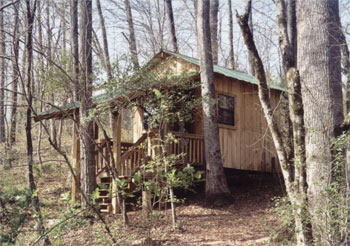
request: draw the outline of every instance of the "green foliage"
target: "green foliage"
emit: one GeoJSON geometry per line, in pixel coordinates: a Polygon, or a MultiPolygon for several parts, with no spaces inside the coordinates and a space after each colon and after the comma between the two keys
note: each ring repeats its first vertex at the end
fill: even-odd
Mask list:
{"type": "Polygon", "coordinates": [[[48,97],[51,93],[55,93],[56,95],[61,94],[68,94],[72,95],[73,85],[71,81],[72,76],[73,72],[73,58],[70,53],[64,53],[59,56],[57,60],[52,61],[52,63],[44,67],[38,66],[36,68],[37,79],[44,82],[42,83],[45,87],[45,94],[46,92],[48,97]]]}
{"type": "Polygon", "coordinates": [[[326,224],[328,228],[324,228],[330,233],[326,237],[323,237],[319,245],[340,245],[346,242],[349,243],[350,235],[350,177],[349,178],[350,170],[349,154],[350,148],[350,137],[349,133],[344,133],[332,141],[333,149],[333,161],[330,176],[330,181],[326,187],[321,187],[326,192],[323,194],[323,199],[325,203],[322,207],[318,208],[318,212],[323,218],[327,218],[327,223],[326,224]]]}
{"type": "Polygon", "coordinates": [[[160,151],[152,157],[153,158],[143,165],[140,171],[135,174],[133,180],[140,188],[145,190],[153,197],[162,197],[164,202],[169,202],[170,200],[168,192],[169,189],[179,188],[188,189],[196,182],[202,181],[202,171],[196,171],[192,166],[188,164],[181,168],[178,164],[183,164],[183,158],[184,154],[180,154],[176,155],[172,154],[167,154],[165,146],[170,144],[175,141],[177,141],[171,133],[169,133],[164,140],[158,138],[159,145],[153,145],[152,148],[160,151]]]}
{"type": "Polygon", "coordinates": [[[276,210],[279,220],[279,226],[272,231],[270,235],[270,240],[279,244],[280,245],[289,245],[291,246],[295,244],[294,239],[295,232],[294,230],[294,226],[293,207],[287,197],[275,197],[274,199],[276,210]]]}
{"type": "Polygon", "coordinates": [[[29,189],[20,190],[14,187],[7,184],[6,186],[1,187],[0,198],[1,205],[0,210],[0,245],[10,245],[15,244],[17,238],[20,233],[20,229],[30,215],[31,199],[33,195],[29,189]]]}

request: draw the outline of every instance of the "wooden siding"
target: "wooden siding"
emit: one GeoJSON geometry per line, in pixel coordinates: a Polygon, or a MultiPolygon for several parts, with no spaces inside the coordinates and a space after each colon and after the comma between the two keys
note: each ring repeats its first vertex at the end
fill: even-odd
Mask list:
{"type": "Polygon", "coordinates": [[[143,113],[141,109],[137,107],[133,107],[132,109],[133,117],[133,143],[135,143],[142,135],[144,131],[143,126],[143,113]]]}
{"type": "MultiPolygon", "coordinates": [[[[215,74],[215,83],[216,93],[235,97],[235,127],[219,124],[220,144],[225,169],[230,168],[244,170],[271,172],[272,170],[271,163],[272,157],[276,157],[276,153],[267,124],[262,111],[258,96],[257,86],[252,84],[242,82],[224,76],[219,74],[215,74]]],[[[280,91],[270,90],[272,104],[274,109],[278,106],[280,91]]],[[[203,134],[203,124],[201,118],[197,117],[195,120],[195,134],[203,134]]],[[[277,108],[274,113],[279,113],[277,108]]]]}
{"type": "MultiPolygon", "coordinates": [[[[215,86],[217,94],[223,94],[235,97],[235,127],[219,124],[220,144],[222,152],[222,156],[225,168],[230,168],[244,170],[272,172],[271,162],[272,158],[277,156],[266,121],[264,117],[258,96],[257,85],[244,82],[215,73],[215,86]]],[[[177,74],[186,71],[199,71],[199,67],[195,65],[178,58],[171,57],[171,59],[165,59],[153,69],[159,73],[170,70],[177,74]]],[[[201,113],[196,111],[194,125],[194,134],[203,135],[203,126],[201,113]]],[[[134,139],[136,139],[142,134],[139,121],[141,119],[135,111],[134,118],[134,139]]],[[[270,90],[272,107],[277,108],[281,92],[276,90],[270,90]]],[[[196,91],[196,95],[200,98],[200,87],[196,91]]],[[[274,111],[278,118],[279,111],[278,109],[274,111]]]]}

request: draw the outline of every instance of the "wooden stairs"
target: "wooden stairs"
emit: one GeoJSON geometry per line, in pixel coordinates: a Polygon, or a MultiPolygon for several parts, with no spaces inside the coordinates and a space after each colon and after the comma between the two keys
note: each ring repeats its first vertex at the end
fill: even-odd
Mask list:
{"type": "MultiPolygon", "coordinates": [[[[144,134],[134,144],[121,142],[121,155],[120,162],[117,166],[118,178],[127,180],[128,188],[127,192],[131,192],[136,187],[132,182],[132,177],[141,167],[145,161],[151,159],[155,154],[155,150],[150,146],[157,145],[157,138],[152,135],[152,138],[144,134]]],[[[107,150],[107,142],[101,139],[98,143],[98,147],[96,150],[95,161],[96,165],[97,183],[99,187],[99,196],[96,201],[99,206],[100,212],[108,213],[113,211],[112,200],[116,198],[112,196],[112,178],[108,166],[112,166],[111,156],[107,150]]],[[[168,146],[168,154],[176,154],[186,153],[185,158],[185,162],[191,164],[204,164],[204,144],[203,137],[198,135],[185,133],[173,132],[173,135],[181,141],[175,142],[168,146]]],[[[110,144],[114,144],[111,140],[110,144]]]]}
{"type": "Polygon", "coordinates": [[[99,197],[96,202],[97,202],[99,206],[100,212],[104,212],[109,213],[107,212],[112,212],[112,177],[110,176],[105,176],[107,177],[102,177],[100,178],[99,189],[99,197]]]}

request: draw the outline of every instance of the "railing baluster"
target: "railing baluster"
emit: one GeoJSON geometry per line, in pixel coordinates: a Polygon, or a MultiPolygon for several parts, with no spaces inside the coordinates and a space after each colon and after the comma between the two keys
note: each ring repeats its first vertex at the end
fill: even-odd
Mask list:
{"type": "Polygon", "coordinates": [[[192,163],[192,146],[193,142],[192,144],[192,139],[189,139],[189,163],[192,163]]]}

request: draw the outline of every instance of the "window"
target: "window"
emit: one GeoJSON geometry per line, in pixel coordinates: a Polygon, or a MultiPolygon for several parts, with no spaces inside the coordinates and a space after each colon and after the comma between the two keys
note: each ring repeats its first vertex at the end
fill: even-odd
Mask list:
{"type": "Polygon", "coordinates": [[[233,126],[235,125],[234,108],[234,97],[220,94],[218,96],[218,113],[219,117],[218,118],[219,124],[223,124],[233,126]]]}

